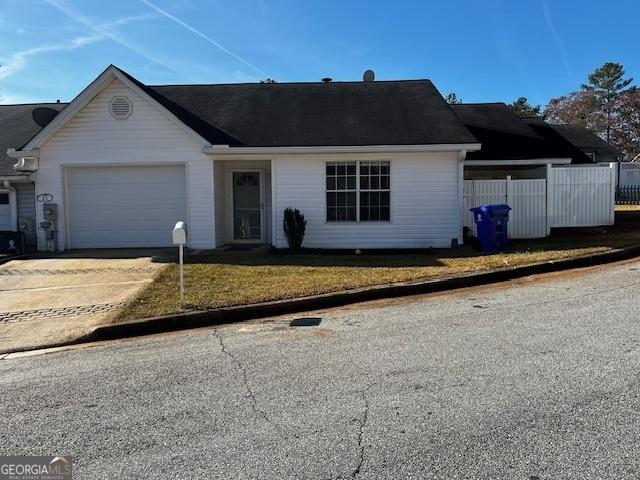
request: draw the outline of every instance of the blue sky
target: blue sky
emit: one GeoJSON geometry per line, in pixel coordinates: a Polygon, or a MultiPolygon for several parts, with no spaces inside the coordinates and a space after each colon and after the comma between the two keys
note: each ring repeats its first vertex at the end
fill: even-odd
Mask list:
{"type": "Polygon", "coordinates": [[[570,0],[395,1],[325,0],[77,0],[3,0],[0,16],[0,104],[71,99],[112,62],[146,83],[205,83],[257,81],[268,76],[281,81],[316,81],[328,75],[336,80],[361,80],[364,69],[374,69],[377,79],[431,78],[443,94],[454,91],[466,102],[511,101],[521,95],[543,105],[551,98],[578,88],[592,70],[606,61],[623,62],[628,74],[640,81],[640,57],[637,21],[640,16],[640,3],[635,0],[586,1],[570,0]]]}

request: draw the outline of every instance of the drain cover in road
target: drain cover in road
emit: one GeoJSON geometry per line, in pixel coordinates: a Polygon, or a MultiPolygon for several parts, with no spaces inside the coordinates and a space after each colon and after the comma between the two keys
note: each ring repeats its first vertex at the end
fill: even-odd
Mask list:
{"type": "Polygon", "coordinates": [[[291,321],[289,325],[292,327],[303,327],[316,326],[320,325],[322,319],[319,317],[308,317],[304,318],[297,318],[291,321]]]}

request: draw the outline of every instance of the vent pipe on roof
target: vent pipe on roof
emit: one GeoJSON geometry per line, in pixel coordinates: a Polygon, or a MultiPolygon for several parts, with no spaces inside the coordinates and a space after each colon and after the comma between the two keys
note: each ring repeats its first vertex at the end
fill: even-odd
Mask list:
{"type": "Polygon", "coordinates": [[[363,75],[363,81],[367,83],[369,83],[374,82],[375,78],[375,74],[373,70],[368,69],[368,70],[365,71],[363,75]]]}
{"type": "Polygon", "coordinates": [[[325,77],[320,80],[324,83],[329,83],[333,80],[332,79],[331,77],[325,77]]]}

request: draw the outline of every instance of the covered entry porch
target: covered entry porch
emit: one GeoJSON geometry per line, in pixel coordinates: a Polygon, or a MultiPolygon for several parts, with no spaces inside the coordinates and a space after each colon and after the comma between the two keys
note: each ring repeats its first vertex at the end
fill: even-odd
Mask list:
{"type": "Polygon", "coordinates": [[[214,162],[214,188],[216,247],[235,244],[259,245],[272,243],[272,196],[271,173],[271,160],[216,160],[214,162]]]}

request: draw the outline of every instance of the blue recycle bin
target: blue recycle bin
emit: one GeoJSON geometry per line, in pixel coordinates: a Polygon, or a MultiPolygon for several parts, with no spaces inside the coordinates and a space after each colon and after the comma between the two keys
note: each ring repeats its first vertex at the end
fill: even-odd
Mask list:
{"type": "Polygon", "coordinates": [[[508,219],[511,208],[505,204],[497,204],[493,205],[484,205],[469,209],[473,212],[477,230],[477,235],[482,251],[487,253],[494,252],[506,251],[508,247],[508,219]]]}

